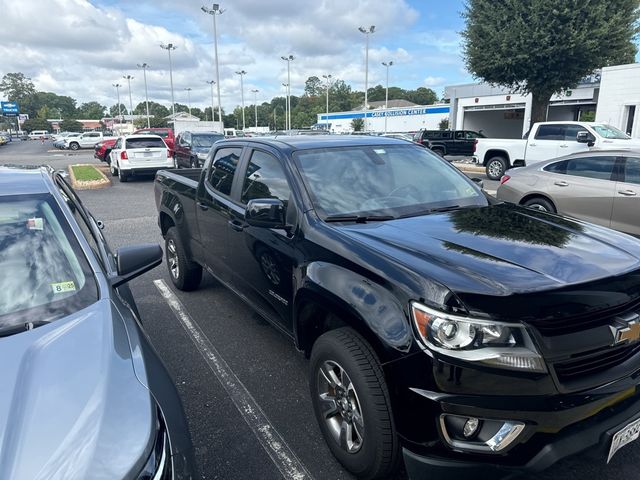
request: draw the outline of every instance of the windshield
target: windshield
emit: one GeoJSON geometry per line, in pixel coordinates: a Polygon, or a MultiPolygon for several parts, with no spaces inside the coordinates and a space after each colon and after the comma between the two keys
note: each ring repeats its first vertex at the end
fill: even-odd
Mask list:
{"type": "Polygon", "coordinates": [[[96,282],[90,268],[65,219],[50,195],[34,196],[0,196],[0,283],[0,337],[25,330],[29,323],[36,326],[75,312],[98,300],[96,282]]]}
{"type": "Polygon", "coordinates": [[[200,135],[192,135],[192,147],[210,147],[216,142],[224,139],[224,135],[217,135],[213,134],[209,135],[204,135],[198,134],[200,135]]]}
{"type": "Polygon", "coordinates": [[[486,196],[468,178],[424,148],[414,145],[386,145],[331,148],[298,151],[293,155],[316,209],[321,216],[365,215],[408,216],[426,213],[430,210],[450,207],[487,206],[486,196]]]}
{"type": "Polygon", "coordinates": [[[610,125],[592,125],[592,128],[602,137],[608,139],[630,139],[630,137],[626,134],[620,130],[610,125]]]}

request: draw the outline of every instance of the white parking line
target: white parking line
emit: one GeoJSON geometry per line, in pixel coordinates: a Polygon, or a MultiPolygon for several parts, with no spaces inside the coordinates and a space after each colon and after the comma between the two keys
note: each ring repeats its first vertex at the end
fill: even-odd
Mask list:
{"type": "Polygon", "coordinates": [[[223,386],[239,412],[282,475],[285,479],[298,480],[313,478],[268,419],[248,390],[242,383],[196,323],[190,316],[181,302],[163,280],[155,280],[154,283],[198,349],[212,371],[223,386]]]}

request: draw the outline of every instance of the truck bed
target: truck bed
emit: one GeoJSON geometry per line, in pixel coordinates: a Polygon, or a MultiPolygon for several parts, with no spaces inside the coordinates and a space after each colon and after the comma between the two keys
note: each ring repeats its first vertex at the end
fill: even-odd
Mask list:
{"type": "Polygon", "coordinates": [[[154,191],[156,206],[159,207],[163,195],[174,195],[180,198],[183,207],[188,209],[195,208],[195,196],[198,186],[199,180],[203,170],[196,168],[191,169],[175,169],[159,170],[156,174],[154,185],[154,191]]]}

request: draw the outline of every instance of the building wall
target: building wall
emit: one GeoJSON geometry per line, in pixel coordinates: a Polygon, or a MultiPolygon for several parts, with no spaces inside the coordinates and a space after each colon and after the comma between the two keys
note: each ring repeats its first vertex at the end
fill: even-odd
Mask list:
{"type": "Polygon", "coordinates": [[[635,106],[635,119],[632,126],[631,137],[640,138],[640,64],[630,64],[603,68],[602,73],[598,104],[596,112],[596,121],[608,123],[624,131],[626,127],[629,106],[635,106]]]}
{"type": "Polygon", "coordinates": [[[331,133],[349,133],[353,131],[351,123],[354,118],[364,118],[366,113],[366,131],[381,133],[385,131],[385,117],[386,119],[386,132],[408,132],[423,129],[438,129],[440,121],[449,118],[450,105],[431,105],[400,108],[380,109],[370,110],[366,112],[362,111],[339,112],[329,113],[328,118],[326,114],[318,114],[318,123],[323,124],[329,121],[331,133]]]}

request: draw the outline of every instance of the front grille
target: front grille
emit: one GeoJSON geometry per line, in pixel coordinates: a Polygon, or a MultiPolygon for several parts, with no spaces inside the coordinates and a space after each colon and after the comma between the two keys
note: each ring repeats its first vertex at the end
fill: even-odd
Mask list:
{"type": "Polygon", "coordinates": [[[622,364],[633,357],[640,352],[640,343],[634,343],[614,347],[610,347],[603,351],[585,355],[565,361],[556,363],[554,366],[557,377],[562,382],[569,382],[581,379],[584,377],[594,375],[614,367],[622,364]]]}
{"type": "Polygon", "coordinates": [[[567,334],[581,331],[613,323],[613,317],[622,315],[640,310],[640,297],[632,302],[622,305],[587,314],[564,317],[549,318],[544,320],[533,320],[529,322],[532,325],[544,336],[554,336],[567,334]]]}

